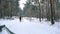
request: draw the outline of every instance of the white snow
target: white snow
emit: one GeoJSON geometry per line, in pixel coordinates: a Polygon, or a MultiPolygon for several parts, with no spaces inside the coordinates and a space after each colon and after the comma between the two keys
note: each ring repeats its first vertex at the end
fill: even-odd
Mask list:
{"type": "MultiPolygon", "coordinates": [[[[7,28],[9,28],[13,33],[18,34],[60,34],[60,22],[55,22],[54,26],[53,24],[52,26],[49,21],[45,21],[45,19],[43,19],[40,23],[38,18],[35,18],[23,17],[21,22],[20,23],[19,18],[15,18],[14,20],[8,20],[0,19],[0,25],[4,25],[5,24],[7,28]]],[[[3,29],[2,33],[1,31],[0,34],[10,34],[5,30],[7,29],[3,29]]]]}

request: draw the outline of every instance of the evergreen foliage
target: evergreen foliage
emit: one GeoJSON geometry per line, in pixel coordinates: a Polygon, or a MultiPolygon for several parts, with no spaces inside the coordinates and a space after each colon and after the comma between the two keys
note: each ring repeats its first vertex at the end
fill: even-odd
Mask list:
{"type": "Polygon", "coordinates": [[[18,1],[20,0],[0,0],[0,17],[8,16],[12,17],[10,16],[18,16],[18,12],[21,11],[21,10],[19,6],[19,2],[18,1]]]}

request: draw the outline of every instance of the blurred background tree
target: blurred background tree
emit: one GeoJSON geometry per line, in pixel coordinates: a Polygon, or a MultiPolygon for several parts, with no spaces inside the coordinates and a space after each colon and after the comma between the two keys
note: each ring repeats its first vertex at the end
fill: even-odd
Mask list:
{"type": "MultiPolygon", "coordinates": [[[[0,0],[0,17],[9,16],[9,17],[16,16],[31,17],[43,18],[47,18],[47,20],[50,20],[51,16],[50,1],[51,0],[41,0],[40,2],[40,6],[39,5],[39,1],[37,0],[27,0],[26,3],[27,4],[24,4],[25,6],[22,11],[21,8],[19,6],[19,0],[0,0]],[[40,9],[38,8],[40,7],[40,9]]],[[[54,0],[54,20],[60,19],[60,0],[54,0]]]]}
{"type": "Polygon", "coordinates": [[[19,11],[21,11],[20,7],[19,6],[19,2],[18,1],[20,0],[0,0],[0,17],[9,16],[9,17],[14,16],[18,16],[19,11]]]}

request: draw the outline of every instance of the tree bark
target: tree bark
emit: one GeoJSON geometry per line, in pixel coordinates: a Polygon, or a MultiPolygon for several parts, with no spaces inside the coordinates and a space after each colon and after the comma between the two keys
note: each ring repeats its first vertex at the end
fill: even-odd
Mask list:
{"type": "Polygon", "coordinates": [[[46,0],[46,13],[47,11],[46,16],[47,20],[50,21],[50,16],[49,5],[49,0],[46,0]]]}
{"type": "Polygon", "coordinates": [[[41,21],[41,9],[40,0],[39,0],[38,5],[39,3],[39,7],[40,15],[39,13],[40,18],[39,16],[40,23],[41,21]]]}
{"type": "Polygon", "coordinates": [[[51,12],[51,24],[54,24],[54,0],[50,0],[51,12]]]}

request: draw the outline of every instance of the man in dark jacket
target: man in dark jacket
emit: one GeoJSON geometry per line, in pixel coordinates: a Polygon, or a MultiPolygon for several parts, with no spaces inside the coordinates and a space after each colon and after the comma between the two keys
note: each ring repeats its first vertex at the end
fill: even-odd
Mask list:
{"type": "Polygon", "coordinates": [[[19,19],[21,23],[21,15],[19,18],[19,19]]]}

